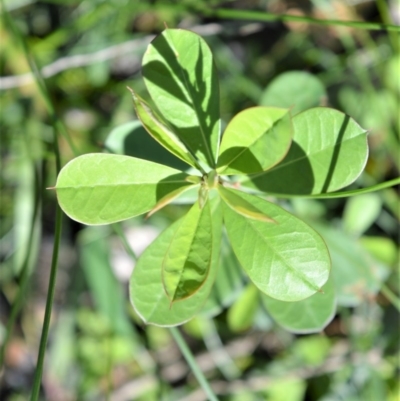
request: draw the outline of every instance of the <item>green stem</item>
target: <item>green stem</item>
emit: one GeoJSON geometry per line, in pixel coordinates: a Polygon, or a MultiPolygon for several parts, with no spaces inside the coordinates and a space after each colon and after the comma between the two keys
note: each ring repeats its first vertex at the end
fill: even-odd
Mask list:
{"type": "Polygon", "coordinates": [[[32,392],[31,397],[31,401],[37,401],[38,399],[41,381],[43,370],[43,366],[50,323],[52,306],[53,304],[58,262],[59,246],[61,237],[62,217],[62,212],[59,206],[57,204],[55,227],[55,233],[53,247],[53,251],[47,297],[46,304],[45,313],[42,330],[39,348],[37,363],[35,372],[32,392]]]}
{"type": "Polygon", "coordinates": [[[319,199],[342,198],[354,196],[363,194],[377,191],[394,186],[400,184],[400,178],[396,178],[379,184],[364,188],[353,190],[344,191],[328,193],[318,194],[310,194],[306,195],[300,194],[284,194],[268,192],[267,195],[272,196],[279,198],[302,198],[319,199]]]}
{"type": "Polygon", "coordinates": [[[125,250],[132,259],[133,261],[137,261],[137,257],[134,252],[132,248],[129,244],[125,234],[121,226],[121,223],[115,223],[111,225],[113,229],[120,239],[122,243],[125,250]]]}
{"type": "MultiPolygon", "coordinates": [[[[27,44],[25,40],[9,15],[3,1],[1,1],[3,12],[3,17],[10,28],[15,38],[19,41],[33,74],[40,93],[44,101],[51,120],[53,128],[53,149],[56,161],[56,171],[58,175],[61,168],[61,161],[58,143],[58,133],[62,134],[69,144],[74,153],[77,153],[67,131],[62,123],[57,116],[48,91],[44,81],[36,64],[34,57],[30,52],[27,44]]],[[[43,372],[43,366],[50,323],[55,288],[61,232],[62,222],[62,211],[57,204],[55,226],[55,231],[51,267],[45,313],[42,330],[36,367],[31,397],[31,401],[36,401],[39,395],[41,380],[43,372]]]]}
{"type": "Polygon", "coordinates": [[[191,351],[182,336],[179,330],[175,327],[170,327],[169,329],[173,337],[181,351],[192,371],[201,386],[207,395],[209,401],[218,401],[218,399],[211,388],[207,380],[203,374],[196,361],[191,351]]]}
{"type": "Polygon", "coordinates": [[[329,19],[320,19],[307,16],[301,16],[285,14],[274,14],[261,11],[251,11],[232,9],[219,9],[215,10],[205,9],[200,10],[206,15],[226,19],[263,21],[269,22],[274,21],[290,21],[307,23],[328,26],[341,26],[360,29],[371,30],[378,30],[395,31],[400,32],[400,27],[394,24],[378,23],[355,21],[349,21],[329,19]]]}
{"type": "Polygon", "coordinates": [[[400,300],[392,290],[385,284],[383,284],[381,288],[381,291],[384,296],[391,302],[396,309],[400,312],[400,300]]]}

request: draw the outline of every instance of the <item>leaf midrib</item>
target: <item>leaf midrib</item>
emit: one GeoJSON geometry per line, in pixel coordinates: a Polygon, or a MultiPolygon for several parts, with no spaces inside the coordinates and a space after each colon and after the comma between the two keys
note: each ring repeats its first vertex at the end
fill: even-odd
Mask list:
{"type": "Polygon", "coordinates": [[[65,186],[55,187],[56,190],[67,189],[93,188],[106,187],[123,187],[147,185],[157,186],[166,184],[183,183],[190,185],[190,184],[185,181],[164,181],[160,182],[145,182],[135,183],[107,184],[82,185],[70,186],[65,186]]]}

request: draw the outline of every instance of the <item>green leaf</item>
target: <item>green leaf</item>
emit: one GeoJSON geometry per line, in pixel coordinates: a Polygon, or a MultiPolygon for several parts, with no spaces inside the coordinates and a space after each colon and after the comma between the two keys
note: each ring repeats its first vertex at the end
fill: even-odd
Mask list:
{"type": "Polygon", "coordinates": [[[244,331],[248,329],[252,326],[259,304],[259,292],[256,286],[255,287],[251,282],[245,289],[240,296],[232,306],[229,310],[227,316],[227,322],[229,327],[231,331],[235,332],[239,332],[244,331]]]}
{"type": "Polygon", "coordinates": [[[266,215],[250,203],[248,202],[240,196],[241,192],[226,188],[221,185],[218,187],[218,191],[222,198],[225,203],[233,210],[237,213],[245,217],[256,220],[269,223],[276,223],[273,219],[266,215]]]}
{"type": "Polygon", "coordinates": [[[119,125],[110,132],[105,141],[104,147],[109,153],[125,155],[147,160],[162,164],[181,170],[187,169],[187,163],[178,158],[167,150],[156,141],[149,134],[144,128],[142,124],[139,120],[135,120],[119,125]]]}
{"type": "MultiPolygon", "coordinates": [[[[169,193],[158,201],[156,205],[150,210],[146,217],[147,218],[148,218],[155,213],[160,210],[167,205],[171,203],[185,192],[198,186],[199,185],[195,184],[193,185],[189,185],[182,187],[176,189],[169,193]]],[[[187,182],[188,180],[189,176],[188,178],[187,176],[187,182]]]]}
{"type": "Polygon", "coordinates": [[[260,101],[260,105],[265,106],[273,106],[278,107],[291,108],[292,116],[300,112],[316,106],[322,105],[327,97],[325,89],[321,81],[313,75],[304,71],[290,71],[279,75],[271,81],[263,93],[260,101]]]}
{"type": "Polygon", "coordinates": [[[78,239],[80,263],[85,275],[89,289],[98,310],[107,320],[108,324],[114,329],[115,333],[129,335],[133,335],[133,331],[126,313],[126,302],[123,290],[112,271],[110,263],[109,245],[107,239],[109,232],[108,227],[101,228],[87,227],[79,233],[78,239]]]}
{"type": "Polygon", "coordinates": [[[179,29],[166,29],[151,42],[144,56],[142,72],[148,91],[164,118],[170,124],[181,140],[196,158],[211,167],[215,166],[218,151],[220,132],[219,99],[219,84],[210,49],[202,38],[193,32],[179,29]]]}
{"type": "Polygon", "coordinates": [[[208,201],[201,209],[197,201],[181,221],[173,237],[163,260],[162,267],[162,276],[164,287],[168,297],[172,303],[185,299],[195,294],[204,283],[208,275],[212,259],[212,238],[210,206],[208,201]]]}
{"type": "Polygon", "coordinates": [[[292,128],[289,110],[285,109],[261,107],[254,107],[245,110],[236,115],[230,122],[224,131],[219,154],[217,171],[221,174],[225,175],[236,174],[247,174],[261,172],[269,169],[281,161],[288,151],[290,146],[292,135],[292,128]]]}
{"type": "Polygon", "coordinates": [[[325,108],[314,108],[298,114],[292,119],[294,132],[293,141],[290,149],[283,161],[269,171],[251,176],[241,184],[269,193],[296,195],[303,195],[316,194],[334,191],[349,185],[360,175],[364,168],[368,157],[367,136],[365,131],[352,119],[346,115],[336,110],[325,108]]]}
{"type": "Polygon", "coordinates": [[[332,273],[338,305],[353,307],[358,305],[370,299],[375,296],[389,273],[387,268],[372,258],[360,245],[357,240],[340,230],[322,224],[312,223],[312,224],[324,238],[328,247],[332,260],[332,273]]]}
{"type": "Polygon", "coordinates": [[[278,206],[252,195],[241,193],[241,197],[265,214],[275,220],[278,224],[271,224],[247,218],[235,212],[229,207],[223,203],[224,221],[232,247],[239,261],[255,285],[266,294],[281,301],[297,301],[308,297],[319,291],[328,278],[330,266],[330,259],[327,249],[323,240],[311,227],[278,206]]]}
{"type": "Polygon", "coordinates": [[[158,142],[170,152],[193,167],[197,166],[196,160],[190,153],[174,131],[170,128],[161,119],[142,98],[135,93],[131,88],[130,90],[132,94],[136,113],[138,117],[149,134],[158,142]]]}
{"type": "Polygon", "coordinates": [[[126,156],[103,154],[88,154],[76,158],[69,162],[61,171],[57,179],[56,187],[58,202],[65,213],[71,218],[82,223],[92,225],[108,224],[130,218],[148,211],[156,205],[159,200],[169,193],[180,187],[191,185],[185,179],[187,175],[175,169],[151,162],[126,156]]]}
{"type": "Polygon", "coordinates": [[[360,236],[363,233],[370,227],[380,214],[382,205],[381,199],[379,195],[375,193],[370,193],[351,198],[347,201],[343,216],[343,222],[345,231],[356,236],[360,236]]]}
{"type": "Polygon", "coordinates": [[[276,300],[265,295],[262,296],[262,302],[271,316],[276,322],[287,330],[294,333],[306,333],[319,332],[333,319],[336,309],[336,302],[333,278],[329,278],[327,282],[322,288],[322,292],[318,292],[306,299],[296,302],[285,302],[276,300]]]}
{"type": "Polygon", "coordinates": [[[181,324],[189,320],[201,309],[207,298],[214,282],[217,271],[222,230],[222,217],[218,197],[214,197],[210,202],[212,221],[212,260],[207,279],[201,288],[192,296],[188,298],[172,304],[165,291],[162,280],[162,265],[165,255],[172,240],[181,223],[181,220],[176,221],[161,234],[144,252],[139,259],[134,269],[130,282],[130,296],[133,307],[145,322],[161,326],[173,326],[181,324]]]}

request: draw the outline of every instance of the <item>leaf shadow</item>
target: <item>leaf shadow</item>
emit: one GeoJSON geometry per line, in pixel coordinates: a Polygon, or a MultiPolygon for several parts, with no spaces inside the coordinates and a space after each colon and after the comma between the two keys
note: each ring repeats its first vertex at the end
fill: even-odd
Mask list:
{"type": "Polygon", "coordinates": [[[293,195],[298,194],[311,194],[314,187],[315,180],[313,171],[309,160],[304,150],[293,140],[291,146],[283,161],[273,168],[261,174],[250,175],[249,178],[258,189],[264,192],[293,195]]]}
{"type": "MultiPolygon", "coordinates": [[[[227,148],[219,157],[218,165],[222,166],[229,165],[229,167],[239,171],[244,174],[258,173],[263,171],[263,168],[256,157],[253,154],[250,149],[251,148],[240,146],[227,148]],[[236,155],[240,154],[240,158],[241,160],[245,153],[246,164],[244,166],[243,162],[239,163],[239,159],[236,155]]],[[[223,169],[222,172],[223,175],[223,169]]]]}

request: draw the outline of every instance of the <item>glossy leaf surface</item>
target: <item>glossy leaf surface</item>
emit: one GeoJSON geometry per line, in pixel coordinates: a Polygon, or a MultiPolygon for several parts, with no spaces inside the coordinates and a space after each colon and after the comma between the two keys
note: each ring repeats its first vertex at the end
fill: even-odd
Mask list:
{"type": "Polygon", "coordinates": [[[265,192],[291,195],[316,194],[334,191],[349,185],[360,175],[364,168],[368,157],[367,137],[366,133],[353,119],[338,111],[326,108],[314,108],[298,114],[292,119],[293,125],[293,140],[289,151],[286,156],[277,166],[266,172],[250,176],[250,180],[245,180],[242,184],[265,192]]]}
{"type": "Polygon", "coordinates": [[[136,112],[138,117],[149,134],[158,142],[170,152],[191,166],[196,167],[196,161],[176,134],[166,123],[162,121],[155,111],[139,96],[135,92],[131,90],[136,112]]]}
{"type": "Polygon", "coordinates": [[[289,110],[270,107],[254,107],[245,110],[237,114],[230,122],[224,131],[219,154],[217,171],[221,174],[225,175],[234,174],[247,174],[261,172],[269,169],[283,159],[289,148],[292,136],[292,128],[289,110]]]}
{"type": "Polygon", "coordinates": [[[218,198],[215,198],[210,201],[212,220],[212,260],[209,273],[206,281],[202,287],[192,296],[188,298],[172,304],[165,291],[162,280],[162,265],[165,255],[172,240],[181,223],[181,220],[176,221],[161,234],[144,252],[139,259],[134,269],[130,282],[130,296],[132,304],[136,311],[146,323],[164,326],[172,326],[184,323],[190,319],[201,309],[207,298],[214,282],[217,271],[222,230],[222,225],[221,212],[219,208],[218,198]]]}
{"type": "Polygon", "coordinates": [[[280,325],[286,329],[294,333],[306,333],[319,332],[330,322],[334,315],[336,310],[336,302],[333,278],[329,278],[327,282],[322,288],[322,292],[318,292],[306,299],[296,302],[285,302],[274,299],[262,294],[262,301],[272,318],[280,325]]]}
{"type": "Polygon", "coordinates": [[[291,108],[291,114],[294,115],[307,109],[321,105],[325,100],[327,96],[325,89],[321,81],[313,75],[305,71],[290,71],[279,75],[270,82],[263,94],[260,101],[260,105],[265,106],[273,106],[278,107],[291,108]]]}
{"type": "Polygon", "coordinates": [[[196,293],[205,281],[208,275],[212,259],[212,242],[211,215],[209,202],[207,201],[201,210],[197,201],[181,221],[170,243],[162,264],[162,277],[165,290],[171,302],[172,303],[189,297],[196,293]]]}
{"type": "Polygon", "coordinates": [[[162,198],[171,191],[183,186],[190,185],[185,179],[187,175],[175,169],[148,161],[120,155],[98,154],[87,154],[74,159],[63,168],[58,177],[56,185],[57,196],[60,206],[69,217],[79,222],[90,225],[108,224],[130,218],[148,211],[162,198]]]}
{"type": "Polygon", "coordinates": [[[166,29],[151,42],[144,56],[142,72],[148,91],[163,116],[170,124],[181,140],[195,157],[211,167],[215,166],[219,143],[220,129],[219,102],[219,85],[210,49],[203,39],[193,32],[177,29],[166,29]]]}
{"type": "Polygon", "coordinates": [[[275,220],[277,224],[267,223],[247,218],[235,212],[227,205],[222,204],[225,224],[232,247],[239,261],[255,285],[264,293],[274,298],[284,301],[298,301],[308,297],[320,290],[328,278],[330,266],[330,258],[324,242],[317,232],[300,220],[278,206],[251,195],[239,193],[245,200],[251,203],[258,209],[275,220]]]}

